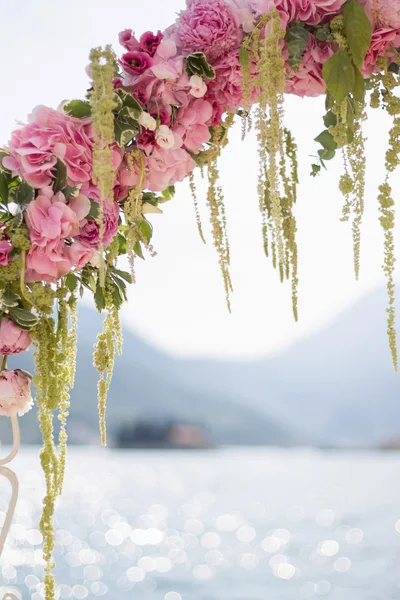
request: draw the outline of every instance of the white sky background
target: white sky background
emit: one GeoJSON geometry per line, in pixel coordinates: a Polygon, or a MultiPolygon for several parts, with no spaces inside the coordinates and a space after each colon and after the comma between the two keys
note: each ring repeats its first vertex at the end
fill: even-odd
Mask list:
{"type": "MultiPolygon", "coordinates": [[[[279,284],[278,275],[263,254],[256,188],[257,174],[256,140],[250,136],[243,144],[240,140],[240,123],[233,133],[221,163],[221,178],[225,194],[232,259],[232,278],[235,289],[232,316],[227,313],[217,259],[211,242],[205,247],[199,239],[188,184],[178,184],[176,199],[165,206],[165,215],[151,217],[155,229],[154,244],[159,256],[137,265],[138,284],[130,289],[130,301],[123,312],[125,324],[162,349],[175,354],[246,358],[277,353],[296,340],[323,326],[354,301],[384,282],[381,270],[383,238],[378,221],[377,188],[384,176],[383,164],[387,141],[388,122],[380,111],[370,111],[367,156],[368,160],[367,209],[362,234],[362,280],[356,284],[353,274],[351,226],[340,222],[342,199],[337,184],[341,171],[341,159],[329,164],[329,171],[316,179],[309,178],[311,157],[319,149],[313,139],[322,131],[323,99],[286,98],[286,121],[298,142],[301,182],[297,209],[300,288],[300,323],[294,324],[291,312],[290,286],[279,284]]],[[[6,143],[16,119],[25,120],[32,108],[39,104],[57,107],[61,100],[83,97],[88,84],[85,72],[90,47],[112,43],[119,55],[118,32],[131,27],[138,35],[147,30],[163,29],[175,21],[177,12],[184,7],[184,0],[154,0],[147,2],[136,0],[15,0],[11,3],[0,0],[1,11],[0,62],[1,66],[0,125],[0,144],[6,143]]],[[[199,177],[198,193],[204,225],[208,224],[208,214],[204,199],[206,190],[199,177]]],[[[399,173],[393,181],[395,192],[400,193],[399,173]]]]}

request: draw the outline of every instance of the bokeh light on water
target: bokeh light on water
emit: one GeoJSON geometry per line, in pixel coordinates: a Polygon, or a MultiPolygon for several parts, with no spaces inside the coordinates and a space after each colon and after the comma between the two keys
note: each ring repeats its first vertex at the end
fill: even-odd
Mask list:
{"type": "MultiPolygon", "coordinates": [[[[327,598],[335,600],[394,600],[400,598],[400,494],[398,456],[389,454],[319,453],[315,451],[269,450],[224,450],[205,452],[122,452],[72,448],[69,455],[65,492],[58,504],[56,515],[57,598],[83,600],[87,598],[174,600],[291,600],[327,598]]],[[[0,565],[1,581],[0,592],[13,591],[22,599],[43,600],[43,563],[40,547],[42,539],[38,526],[43,488],[36,451],[25,449],[13,465],[20,479],[20,499],[0,565]]],[[[7,482],[0,481],[0,526],[4,519],[8,504],[7,482]]]]}

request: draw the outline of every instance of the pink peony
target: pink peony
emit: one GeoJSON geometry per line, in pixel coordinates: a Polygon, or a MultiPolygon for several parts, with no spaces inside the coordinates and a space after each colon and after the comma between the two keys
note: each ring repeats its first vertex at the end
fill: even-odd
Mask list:
{"type": "Polygon", "coordinates": [[[243,97],[241,68],[237,52],[233,51],[217,61],[213,65],[216,72],[216,79],[208,82],[208,91],[205,98],[220,105],[222,112],[230,111],[234,112],[240,107],[243,97]]]}
{"type": "Polygon", "coordinates": [[[156,36],[151,32],[147,32],[143,34],[140,38],[140,46],[141,50],[148,53],[152,58],[155,53],[163,38],[163,34],[159,30],[156,36]]]}
{"type": "Polygon", "coordinates": [[[192,158],[185,150],[181,148],[170,150],[165,150],[156,148],[149,157],[145,159],[147,177],[145,181],[144,188],[155,192],[159,192],[176,183],[183,181],[188,174],[194,169],[196,165],[192,158]]]}
{"type": "Polygon", "coordinates": [[[173,132],[177,140],[177,135],[181,138],[186,149],[194,153],[199,152],[205,143],[209,142],[211,135],[207,123],[212,119],[213,111],[212,105],[204,99],[196,99],[186,108],[180,109],[177,114],[176,123],[173,132]]]}
{"type": "Polygon", "coordinates": [[[27,255],[25,280],[28,282],[37,281],[44,281],[50,283],[54,283],[59,279],[70,271],[72,267],[71,261],[67,253],[67,248],[64,240],[59,240],[58,242],[44,247],[33,243],[27,255]]]}
{"type": "Polygon", "coordinates": [[[79,230],[79,226],[76,213],[62,201],[50,199],[47,195],[40,195],[28,205],[25,218],[29,231],[31,241],[38,246],[42,247],[58,245],[60,239],[72,237],[78,234],[79,230]]]}
{"type": "MultiPolygon", "coordinates": [[[[120,211],[118,203],[114,201],[107,200],[104,204],[104,231],[103,244],[106,248],[111,243],[118,231],[118,223],[120,211]]],[[[100,228],[99,224],[93,220],[86,220],[82,225],[77,240],[85,243],[97,248],[100,242],[99,234],[100,228]]]]}
{"type": "Polygon", "coordinates": [[[0,355],[12,355],[21,353],[29,349],[31,341],[29,333],[21,329],[10,319],[3,317],[0,322],[0,355]]]}
{"type": "Polygon", "coordinates": [[[365,77],[369,77],[378,70],[377,63],[377,59],[386,55],[389,61],[395,58],[395,53],[390,50],[399,46],[400,46],[400,31],[390,28],[380,28],[373,32],[371,44],[363,65],[362,73],[365,77]]]}
{"type": "Polygon", "coordinates": [[[4,240],[0,240],[0,265],[3,266],[7,266],[11,259],[10,254],[13,248],[12,244],[9,240],[3,239],[4,240]]]}
{"type": "Polygon", "coordinates": [[[31,379],[19,369],[13,371],[5,370],[0,372],[0,416],[6,416],[11,417],[16,415],[21,416],[28,412],[32,408],[33,402],[30,389],[31,385],[31,379]]]}
{"type": "Polygon", "coordinates": [[[188,0],[187,9],[182,12],[176,24],[176,32],[185,53],[204,52],[209,60],[212,61],[223,56],[234,48],[238,48],[242,39],[242,34],[234,12],[229,4],[223,0],[188,0]]]}
{"type": "Polygon", "coordinates": [[[361,5],[362,5],[371,21],[377,28],[387,28],[400,29],[400,4],[398,0],[359,0],[361,5]]]}
{"type": "Polygon", "coordinates": [[[12,171],[14,175],[19,175],[33,187],[40,188],[50,185],[54,176],[54,170],[58,157],[67,165],[68,185],[75,185],[82,184],[90,180],[92,168],[92,128],[90,119],[79,119],[67,116],[63,113],[43,106],[38,106],[30,116],[28,125],[14,131],[9,146],[12,155],[3,159],[3,166],[12,171]]]}

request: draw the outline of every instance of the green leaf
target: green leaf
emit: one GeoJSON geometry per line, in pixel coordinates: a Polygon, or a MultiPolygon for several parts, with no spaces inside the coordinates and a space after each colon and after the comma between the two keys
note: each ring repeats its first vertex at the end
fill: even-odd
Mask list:
{"type": "MultiPolygon", "coordinates": [[[[163,197],[164,201],[167,201],[172,200],[175,195],[176,189],[175,191],[175,186],[169,186],[169,187],[162,191],[162,199],[163,197]]],[[[163,200],[158,200],[162,202],[163,200]]]]}
{"type": "Polygon", "coordinates": [[[337,144],[334,139],[334,138],[331,133],[327,130],[325,130],[314,140],[319,143],[323,146],[324,149],[329,150],[333,150],[333,151],[337,149],[337,144]]]}
{"type": "Polygon", "coordinates": [[[343,10],[344,22],[346,37],[352,57],[356,66],[360,69],[363,64],[371,43],[372,35],[372,26],[363,8],[357,0],[347,0],[343,10]]]}
{"type": "Polygon", "coordinates": [[[91,220],[95,220],[98,218],[99,212],[99,203],[93,200],[90,200],[91,204],[91,207],[86,219],[91,220]]]}
{"type": "Polygon", "coordinates": [[[129,124],[124,123],[118,119],[115,119],[114,124],[114,130],[116,142],[121,146],[125,146],[129,144],[133,139],[138,132],[138,129],[129,124]]]}
{"type": "Polygon", "coordinates": [[[98,282],[96,288],[96,290],[94,296],[95,304],[98,311],[101,312],[105,309],[106,305],[106,302],[105,289],[100,286],[100,282],[98,282]]]}
{"type": "Polygon", "coordinates": [[[310,175],[313,177],[315,177],[319,175],[321,170],[321,165],[313,164],[312,165],[312,170],[310,175]]]}
{"type": "Polygon", "coordinates": [[[353,88],[353,93],[354,99],[361,103],[364,102],[366,90],[366,86],[365,81],[359,69],[355,67],[355,80],[353,88]]]}
{"type": "Polygon", "coordinates": [[[67,186],[61,190],[67,200],[71,200],[79,195],[79,186],[67,186]]]}
{"type": "Polygon", "coordinates": [[[66,277],[65,282],[66,286],[71,293],[73,293],[77,288],[78,284],[78,280],[74,273],[69,273],[66,277]]]}
{"type": "Polygon", "coordinates": [[[4,172],[0,171],[0,197],[5,204],[7,204],[8,200],[8,181],[6,176],[4,172]]]}
{"type": "Polygon", "coordinates": [[[335,127],[337,124],[337,117],[333,111],[328,111],[324,117],[323,119],[324,123],[327,128],[331,127],[335,127]]]}
{"type": "Polygon", "coordinates": [[[329,91],[335,101],[340,105],[353,90],[355,81],[355,68],[350,58],[343,49],[339,48],[339,50],[331,57],[326,61],[323,67],[323,77],[326,83],[328,91],[329,91]]]}
{"type": "Polygon", "coordinates": [[[125,236],[120,233],[118,235],[118,241],[119,245],[118,254],[121,255],[126,254],[127,252],[127,244],[125,236]]]}
{"type": "Polygon", "coordinates": [[[21,182],[18,186],[13,188],[11,193],[12,201],[19,205],[21,207],[31,202],[34,198],[35,192],[34,188],[29,185],[29,184],[25,182],[21,182]]]}
{"type": "Polygon", "coordinates": [[[83,118],[91,116],[92,110],[90,102],[80,100],[76,100],[72,100],[66,104],[64,104],[63,109],[66,114],[78,118],[83,118]]]}
{"type": "Polygon", "coordinates": [[[242,46],[241,46],[239,50],[239,59],[241,66],[245,68],[249,66],[250,62],[249,54],[247,50],[242,46]]]}
{"type": "Polygon", "coordinates": [[[20,299],[19,296],[14,293],[8,288],[3,293],[2,300],[2,304],[8,308],[18,307],[20,299]]]}
{"type": "Polygon", "coordinates": [[[125,106],[119,111],[118,115],[118,119],[133,126],[136,130],[138,127],[138,120],[143,110],[125,106]]]}
{"type": "Polygon", "coordinates": [[[38,318],[32,314],[29,310],[25,309],[15,308],[10,308],[10,315],[15,323],[22,329],[30,331],[29,330],[33,329],[38,322],[38,318]]]}
{"type": "Polygon", "coordinates": [[[123,104],[124,106],[129,108],[134,109],[138,112],[139,116],[143,111],[143,109],[139,102],[130,94],[125,92],[125,94],[123,98],[123,104]]]}
{"type": "Polygon", "coordinates": [[[328,161],[333,159],[335,156],[335,150],[325,149],[318,151],[318,154],[321,159],[324,160],[328,161]]]}
{"type": "Polygon", "coordinates": [[[113,274],[115,274],[126,281],[127,283],[132,284],[132,277],[130,273],[116,269],[115,267],[113,270],[113,274]]]}
{"type": "Polygon", "coordinates": [[[67,167],[65,163],[61,159],[57,158],[57,163],[55,167],[55,176],[54,186],[53,188],[55,194],[60,191],[66,186],[67,182],[67,167]]]}
{"type": "Polygon", "coordinates": [[[147,243],[149,243],[152,237],[153,233],[153,229],[150,223],[146,220],[142,220],[139,224],[139,227],[147,243]]]}
{"type": "Polygon", "coordinates": [[[140,242],[136,242],[133,249],[134,249],[135,254],[140,257],[140,258],[144,260],[144,257],[142,249],[140,242]]]}
{"type": "Polygon", "coordinates": [[[199,76],[203,78],[212,80],[216,78],[216,73],[214,69],[208,62],[206,57],[204,53],[200,52],[195,52],[185,58],[185,70],[189,77],[195,75],[199,76]]]}

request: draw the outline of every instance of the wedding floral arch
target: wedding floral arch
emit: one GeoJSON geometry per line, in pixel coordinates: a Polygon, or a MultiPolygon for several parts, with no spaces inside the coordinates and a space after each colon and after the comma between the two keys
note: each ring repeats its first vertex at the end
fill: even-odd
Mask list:
{"type": "Polygon", "coordinates": [[[134,281],[134,261],[146,251],[153,255],[151,213],[161,212],[160,206],[174,197],[175,184],[189,178],[200,236],[204,239],[197,204],[194,173],[197,166],[209,184],[207,202],[228,308],[231,294],[230,257],[223,193],[218,171],[218,159],[228,142],[228,133],[237,116],[242,120],[243,137],[254,126],[259,146],[258,196],[265,253],[271,257],[282,281],[291,280],[294,316],[297,321],[297,251],[294,209],[298,178],[295,140],[284,124],[284,94],[327,98],[323,132],[316,136],[317,158],[310,175],[317,176],[340,150],[345,165],[339,186],[344,196],[343,220],[352,222],[355,274],[358,279],[360,262],[360,230],[364,207],[365,163],[363,124],[367,117],[367,105],[386,110],[393,120],[386,157],[386,177],[378,191],[380,218],[385,237],[384,269],[388,292],[388,335],[395,369],[398,363],[394,306],[394,203],[389,177],[400,162],[400,98],[396,95],[400,66],[400,6],[397,0],[189,0],[174,25],[163,32],[147,32],[138,38],[129,28],[119,35],[124,51],[118,59],[110,47],[92,50],[88,70],[91,83],[84,99],[65,102],[56,110],[42,106],[35,108],[26,123],[14,131],[7,146],[0,151],[0,349],[3,359],[0,376],[0,415],[11,417],[15,436],[19,435],[17,419],[32,407],[31,376],[22,370],[7,371],[7,357],[34,348],[36,401],[44,443],[41,458],[47,486],[41,523],[44,544],[46,600],[55,600],[52,553],[54,504],[62,489],[66,455],[69,391],[74,382],[76,352],[78,299],[85,289],[91,291],[98,311],[105,311],[104,328],[95,345],[94,363],[99,373],[98,396],[102,444],[106,443],[105,413],[115,354],[122,351],[122,338],[118,312],[126,297],[127,284],[134,281]],[[53,416],[56,411],[61,422],[58,449],[53,434],[53,416]],[[118,258],[124,255],[129,259],[131,273],[118,269],[118,258]]]}

